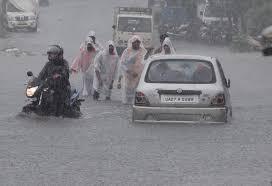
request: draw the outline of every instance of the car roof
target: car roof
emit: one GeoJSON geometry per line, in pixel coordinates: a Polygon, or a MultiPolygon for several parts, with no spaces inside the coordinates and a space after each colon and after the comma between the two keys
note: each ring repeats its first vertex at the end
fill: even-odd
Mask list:
{"type": "Polygon", "coordinates": [[[176,54],[174,55],[154,55],[150,57],[147,61],[147,64],[149,64],[154,61],[160,60],[164,60],[168,59],[172,60],[179,59],[198,60],[209,61],[213,63],[214,63],[214,62],[216,58],[207,56],[195,55],[184,55],[176,54]]]}

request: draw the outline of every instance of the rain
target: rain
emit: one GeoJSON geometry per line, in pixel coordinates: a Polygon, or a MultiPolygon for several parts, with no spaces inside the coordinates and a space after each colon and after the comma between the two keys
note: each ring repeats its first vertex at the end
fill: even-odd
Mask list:
{"type": "MultiPolygon", "coordinates": [[[[178,22],[172,25],[162,23],[161,12],[165,4],[158,8],[147,0],[50,0],[38,6],[39,15],[37,28],[10,30],[3,23],[0,27],[0,86],[0,185],[163,185],[188,185],[197,186],[226,185],[269,186],[272,182],[272,144],[272,116],[271,81],[272,57],[262,55],[262,47],[271,44],[262,37],[262,30],[271,25],[272,5],[269,0],[245,0],[241,1],[229,0],[198,1],[190,0],[168,1],[168,7],[186,9],[188,17],[179,15],[182,19],[170,19],[178,22]],[[231,80],[230,94],[233,112],[233,118],[226,124],[198,124],[148,123],[140,124],[132,122],[132,106],[122,104],[121,90],[117,88],[117,80],[113,85],[111,101],[100,100],[95,102],[92,96],[86,97],[80,108],[83,116],[76,119],[49,116],[49,117],[34,115],[20,116],[22,109],[29,101],[26,96],[27,72],[31,70],[36,77],[47,62],[47,50],[49,45],[59,44],[64,50],[64,57],[71,66],[75,57],[79,54],[81,45],[90,31],[94,30],[98,41],[105,47],[108,40],[113,40],[114,11],[115,7],[130,7],[153,8],[154,30],[151,35],[154,48],[159,46],[160,34],[165,32],[169,35],[177,54],[200,55],[216,57],[222,64],[226,77],[231,80]],[[209,18],[207,12],[211,14],[215,13],[218,17],[209,18]],[[199,21],[194,27],[190,27],[193,20],[199,21]],[[200,9],[211,6],[214,10],[200,9]],[[203,24],[203,21],[213,22],[203,24]]],[[[80,73],[76,74],[71,73],[70,78],[71,87],[82,90],[82,77],[80,73]]]]}

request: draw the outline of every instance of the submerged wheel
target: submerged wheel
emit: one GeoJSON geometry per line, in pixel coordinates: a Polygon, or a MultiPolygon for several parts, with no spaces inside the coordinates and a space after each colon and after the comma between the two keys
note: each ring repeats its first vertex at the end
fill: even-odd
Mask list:
{"type": "Polygon", "coordinates": [[[63,116],[64,114],[64,117],[71,118],[78,118],[82,116],[81,110],[79,105],[75,105],[73,106],[65,109],[63,116]]]}
{"type": "Polygon", "coordinates": [[[23,113],[29,114],[33,112],[34,112],[33,106],[31,105],[27,105],[23,107],[22,110],[23,113]]]}
{"type": "Polygon", "coordinates": [[[37,32],[38,30],[38,26],[36,24],[36,27],[32,28],[30,28],[30,31],[33,32],[37,32]]]}

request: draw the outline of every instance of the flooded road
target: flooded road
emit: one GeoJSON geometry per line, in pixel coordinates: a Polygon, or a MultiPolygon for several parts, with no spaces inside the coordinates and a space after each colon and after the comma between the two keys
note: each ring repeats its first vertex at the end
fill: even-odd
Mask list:
{"type": "MultiPolygon", "coordinates": [[[[134,185],[193,185],[201,186],[224,185],[269,186],[272,179],[272,100],[270,96],[272,91],[271,81],[272,58],[263,58],[260,53],[240,54],[231,53],[227,48],[198,45],[178,41],[174,43],[179,53],[207,55],[217,57],[221,61],[227,77],[231,79],[231,92],[234,118],[231,123],[223,125],[181,125],[131,124],[130,119],[130,108],[121,104],[118,90],[114,89],[113,102],[95,102],[88,100],[83,104],[82,109],[84,116],[78,120],[69,119],[32,117],[28,118],[17,117],[26,100],[24,93],[26,79],[26,71],[31,70],[36,74],[40,71],[46,61],[45,53],[48,45],[57,43],[64,47],[66,57],[70,63],[78,52],[80,44],[91,29],[95,30],[99,41],[104,44],[108,40],[112,38],[112,12],[114,6],[125,6],[129,4],[144,4],[139,1],[111,1],[104,0],[96,1],[76,0],[54,1],[50,7],[41,9],[40,29],[38,33],[11,33],[9,38],[0,40],[0,50],[15,47],[20,51],[25,51],[18,56],[12,53],[0,52],[1,65],[0,72],[0,177],[0,185],[134,185]]],[[[80,87],[80,77],[72,76],[71,80],[73,85],[80,87]]]]}

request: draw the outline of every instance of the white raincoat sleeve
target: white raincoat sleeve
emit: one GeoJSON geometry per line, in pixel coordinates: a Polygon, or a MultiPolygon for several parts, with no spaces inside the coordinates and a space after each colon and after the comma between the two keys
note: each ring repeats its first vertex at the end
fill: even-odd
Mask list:
{"type": "Polygon", "coordinates": [[[101,64],[103,57],[103,53],[101,52],[99,52],[96,56],[94,60],[94,75],[93,86],[94,90],[98,91],[101,87],[99,87],[99,82],[98,78],[96,74],[96,71],[101,72],[101,64]]]}
{"type": "Polygon", "coordinates": [[[118,69],[117,67],[118,71],[118,78],[123,77],[123,74],[122,65],[126,59],[127,58],[127,54],[128,52],[127,51],[129,50],[125,49],[120,59],[118,65],[118,69]]]}
{"type": "Polygon", "coordinates": [[[113,78],[115,81],[118,80],[119,76],[119,71],[120,61],[119,57],[115,60],[118,60],[116,62],[116,66],[113,78]]]}
{"type": "Polygon", "coordinates": [[[101,62],[103,57],[103,53],[101,52],[99,52],[95,58],[94,61],[94,70],[97,71],[101,72],[101,62]]]}

